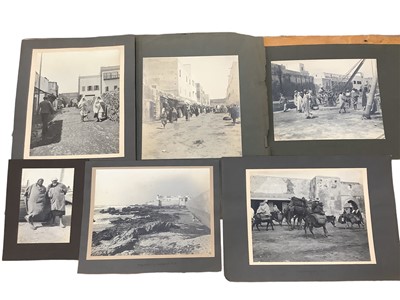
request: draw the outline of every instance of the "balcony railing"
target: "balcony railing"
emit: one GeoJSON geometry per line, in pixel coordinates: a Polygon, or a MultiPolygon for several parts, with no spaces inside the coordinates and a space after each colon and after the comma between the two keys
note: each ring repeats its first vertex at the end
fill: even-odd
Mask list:
{"type": "Polygon", "coordinates": [[[103,75],[103,79],[106,80],[118,79],[120,78],[119,73],[104,73],[103,75]]]}

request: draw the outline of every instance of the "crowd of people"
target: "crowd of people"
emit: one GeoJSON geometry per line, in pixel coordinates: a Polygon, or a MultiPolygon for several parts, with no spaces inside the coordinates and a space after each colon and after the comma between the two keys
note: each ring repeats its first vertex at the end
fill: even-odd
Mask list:
{"type": "Polygon", "coordinates": [[[320,88],[318,98],[321,104],[332,106],[339,104],[339,113],[346,112],[346,108],[349,109],[353,107],[354,111],[358,109],[359,100],[361,97],[361,105],[363,110],[366,110],[367,100],[368,89],[365,85],[365,87],[358,90],[358,89],[354,88],[350,89],[346,89],[346,90],[338,93],[334,93],[330,90],[326,90],[322,87],[320,88]]]}
{"type": "MultiPolygon", "coordinates": [[[[312,90],[294,91],[293,100],[297,112],[303,113],[307,119],[312,118],[312,114],[310,110],[314,110],[318,109],[320,105],[334,107],[339,106],[339,113],[347,113],[346,109],[354,108],[352,110],[358,110],[358,105],[361,97],[361,106],[364,111],[367,105],[368,87],[366,86],[359,89],[354,88],[335,93],[329,89],[320,88],[317,94],[314,94],[312,90]]],[[[279,102],[283,107],[283,112],[289,111],[289,101],[281,92],[279,102]]],[[[372,111],[376,111],[376,103],[374,100],[372,111]]]]}
{"type": "Polygon", "coordinates": [[[238,105],[234,104],[228,106],[224,106],[217,105],[213,107],[213,106],[202,105],[194,103],[193,105],[188,102],[183,103],[185,104],[180,104],[174,105],[167,101],[169,100],[164,100],[161,104],[161,109],[160,120],[164,129],[168,123],[172,123],[177,122],[179,118],[184,118],[187,122],[193,117],[197,117],[203,114],[214,113],[220,113],[223,106],[223,112],[228,113],[232,121],[235,125],[240,117],[240,109],[238,105]]]}
{"type": "MultiPolygon", "coordinates": [[[[318,105],[316,101],[316,97],[313,93],[312,90],[307,90],[299,91],[295,90],[294,93],[293,97],[294,101],[294,105],[296,106],[296,111],[300,113],[304,113],[305,117],[308,119],[312,118],[313,115],[310,110],[318,108],[318,105]]],[[[288,100],[284,97],[282,93],[280,95],[280,103],[284,104],[284,111],[285,113],[288,109],[287,104],[288,104],[288,100]]]]}
{"type": "Polygon", "coordinates": [[[59,182],[57,178],[53,178],[47,188],[45,187],[43,178],[39,178],[37,182],[31,185],[26,189],[24,194],[25,200],[26,214],[24,217],[26,221],[34,231],[36,227],[32,221],[39,219],[47,221],[46,225],[55,225],[58,223],[59,227],[65,228],[65,224],[62,217],[65,215],[65,196],[69,189],[69,187],[65,186],[63,183],[59,182]],[[55,222],[57,218],[59,222],[55,222]]]}

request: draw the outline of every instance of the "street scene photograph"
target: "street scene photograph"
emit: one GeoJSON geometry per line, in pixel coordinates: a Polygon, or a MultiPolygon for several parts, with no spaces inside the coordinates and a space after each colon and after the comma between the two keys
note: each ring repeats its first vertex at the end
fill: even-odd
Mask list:
{"type": "Polygon", "coordinates": [[[366,169],[350,168],[336,169],[270,169],[246,170],[247,182],[247,204],[249,260],[250,265],[265,264],[372,264],[376,263],[371,222],[366,169]]]}
{"type": "Polygon", "coordinates": [[[87,259],[130,259],[157,258],[214,257],[214,227],[212,167],[152,167],[148,168],[132,167],[124,168],[93,168],[91,208],[89,231],[87,259]]]}
{"type": "Polygon", "coordinates": [[[123,143],[124,139],[123,104],[123,84],[124,46],[105,47],[60,49],[33,49],[32,60],[25,139],[24,158],[88,158],[119,157],[124,156],[123,143]]]}
{"type": "Polygon", "coordinates": [[[19,213],[18,234],[17,243],[21,244],[44,243],[70,243],[71,221],[73,202],[74,172],[74,168],[27,168],[22,170],[21,187],[19,213]]]}
{"type": "Polygon", "coordinates": [[[241,133],[239,75],[238,56],[197,56],[195,57],[156,57],[143,59],[142,128],[142,159],[214,158],[242,156],[241,133]]]}
{"type": "Polygon", "coordinates": [[[273,111],[274,141],[311,140],[335,140],[358,139],[385,139],[381,101],[378,79],[377,63],[376,59],[321,59],[317,60],[300,60],[272,61],[271,66],[271,86],[273,111]]]}

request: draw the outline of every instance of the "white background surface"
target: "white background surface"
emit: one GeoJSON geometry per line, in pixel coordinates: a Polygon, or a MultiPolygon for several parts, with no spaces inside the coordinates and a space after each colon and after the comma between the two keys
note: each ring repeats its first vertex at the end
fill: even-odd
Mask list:
{"type": "MultiPolygon", "coordinates": [[[[82,37],[130,34],[154,34],[196,32],[234,32],[258,36],[301,35],[400,34],[399,5],[394,0],[366,1],[212,1],[205,0],[193,2],[189,1],[120,1],[116,0],[100,1],[54,1],[2,1],[0,23],[2,68],[0,73],[1,95],[1,106],[0,207],[4,212],[6,189],[8,160],[11,156],[11,149],[14,108],[21,40],[25,38],[82,37]]],[[[231,283],[225,280],[223,272],[209,273],[119,275],[77,275],[77,261],[20,261],[16,262],[0,262],[0,299],[60,299],[120,299],[144,298],[151,299],[186,299],[225,298],[242,299],[250,298],[277,299],[316,297],[327,299],[343,299],[347,298],[370,299],[380,297],[393,292],[398,295],[399,282],[324,282],[256,283],[231,283]]],[[[393,162],[393,178],[396,196],[400,199],[400,160],[393,162]]],[[[3,241],[4,217],[0,214],[0,240],[3,241]]],[[[397,214],[399,214],[399,200],[397,200],[397,214]]]]}

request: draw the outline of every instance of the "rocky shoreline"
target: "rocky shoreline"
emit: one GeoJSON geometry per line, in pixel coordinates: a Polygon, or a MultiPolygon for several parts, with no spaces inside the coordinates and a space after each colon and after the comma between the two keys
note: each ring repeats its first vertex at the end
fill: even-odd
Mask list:
{"type": "Polygon", "coordinates": [[[169,207],[161,207],[141,205],[134,205],[117,209],[111,207],[100,210],[99,214],[109,214],[114,217],[110,220],[111,225],[107,228],[98,232],[93,231],[92,240],[92,256],[138,255],[159,255],[182,254],[199,254],[199,252],[211,252],[211,239],[210,230],[202,224],[184,207],[171,206],[169,207]],[[120,215],[122,216],[131,215],[135,217],[116,217],[120,215]]]}

